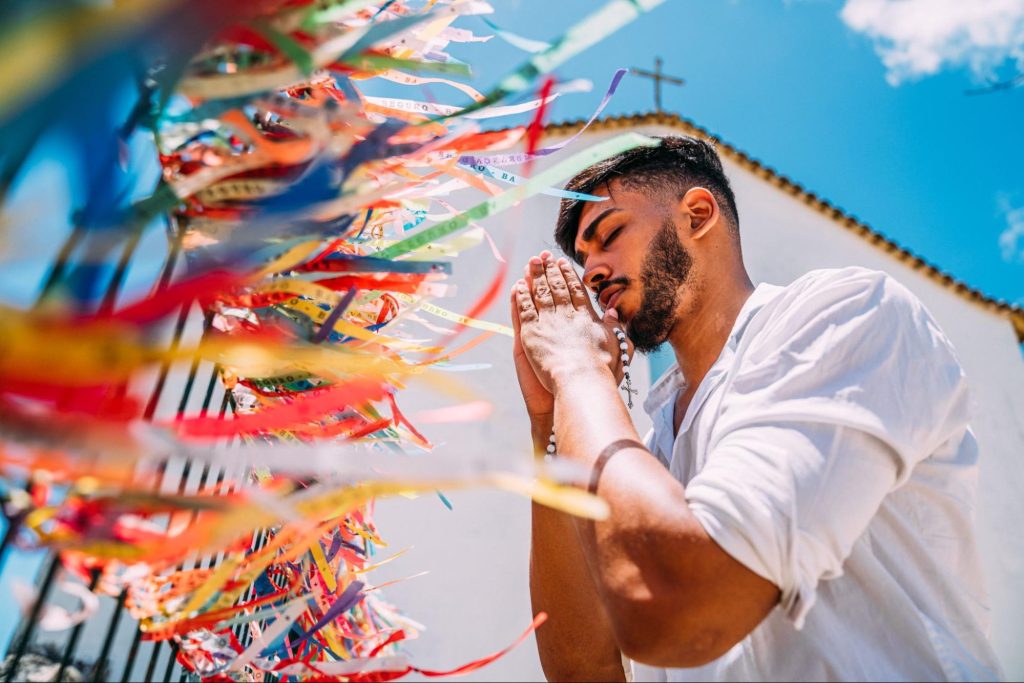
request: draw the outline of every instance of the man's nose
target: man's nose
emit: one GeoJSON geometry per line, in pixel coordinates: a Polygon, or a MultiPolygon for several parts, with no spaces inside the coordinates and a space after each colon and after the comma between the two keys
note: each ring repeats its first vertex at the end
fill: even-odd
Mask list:
{"type": "Polygon", "coordinates": [[[607,268],[603,266],[598,266],[591,269],[585,270],[583,278],[584,284],[589,288],[596,291],[602,281],[606,280],[609,276],[609,272],[607,268]]]}

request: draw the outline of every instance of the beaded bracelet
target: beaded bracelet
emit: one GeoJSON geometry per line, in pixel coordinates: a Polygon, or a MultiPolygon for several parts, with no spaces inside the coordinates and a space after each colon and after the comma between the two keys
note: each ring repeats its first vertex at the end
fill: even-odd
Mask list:
{"type": "MultiPolygon", "coordinates": [[[[626,339],[626,335],[620,327],[614,327],[613,331],[619,343],[620,357],[624,374],[623,389],[626,393],[626,401],[629,409],[633,409],[633,395],[639,392],[632,387],[630,372],[628,349],[628,345],[626,339]]],[[[548,460],[554,457],[556,450],[556,436],[553,428],[546,449],[545,459],[548,460]]]]}

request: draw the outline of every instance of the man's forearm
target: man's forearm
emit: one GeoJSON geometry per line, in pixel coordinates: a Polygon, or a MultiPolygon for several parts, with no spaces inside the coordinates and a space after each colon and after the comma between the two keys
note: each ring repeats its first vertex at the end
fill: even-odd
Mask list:
{"type": "MultiPolygon", "coordinates": [[[[533,610],[547,612],[549,620],[537,631],[536,638],[543,669],[548,680],[578,680],[625,681],[622,662],[609,621],[592,581],[572,518],[563,513],[535,503],[533,507],[530,570],[530,585],[533,610]]],[[[534,418],[532,427],[534,447],[538,455],[545,452],[551,430],[551,417],[534,418]]]]}
{"type": "Polygon", "coordinates": [[[683,486],[637,441],[638,437],[609,371],[599,367],[576,369],[558,378],[554,393],[559,454],[591,468],[597,493],[608,503],[612,514],[604,521],[576,520],[582,550],[620,648],[633,659],[658,666],[697,667],[720,655],[751,631],[776,603],[779,589],[741,565],[711,539],[689,509],[683,486]]]}

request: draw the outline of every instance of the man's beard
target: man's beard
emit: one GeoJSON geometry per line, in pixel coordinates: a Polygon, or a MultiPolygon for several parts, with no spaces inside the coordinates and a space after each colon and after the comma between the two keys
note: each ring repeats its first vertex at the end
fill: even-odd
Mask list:
{"type": "Polygon", "coordinates": [[[670,219],[666,219],[650,244],[648,253],[643,261],[640,278],[642,287],[642,296],[638,311],[628,324],[627,334],[637,350],[644,353],[653,352],[665,342],[676,323],[677,309],[682,286],[688,279],[692,265],[692,259],[680,241],[675,225],[670,219]]]}

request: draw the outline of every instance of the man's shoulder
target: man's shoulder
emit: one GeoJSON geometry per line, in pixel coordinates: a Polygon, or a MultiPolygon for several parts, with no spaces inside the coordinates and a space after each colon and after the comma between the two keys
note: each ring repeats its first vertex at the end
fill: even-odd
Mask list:
{"type": "Polygon", "coordinates": [[[881,439],[914,458],[929,453],[948,437],[966,428],[968,416],[967,387],[963,371],[950,342],[914,294],[888,274],[863,268],[810,271],[785,287],[751,321],[749,335],[736,359],[730,391],[735,420],[744,420],[740,407],[763,418],[768,417],[848,425],[881,439]]]}
{"type": "Polygon", "coordinates": [[[905,353],[910,356],[959,367],[951,342],[917,296],[888,273],[859,267],[810,271],[777,290],[769,303],[760,310],[751,325],[749,351],[753,359],[763,359],[784,351],[794,357],[836,358],[847,354],[846,363],[867,357],[870,352],[905,353]]]}
{"type": "Polygon", "coordinates": [[[773,316],[796,322],[806,322],[820,318],[822,323],[829,324],[839,318],[850,318],[856,324],[877,324],[883,317],[887,323],[897,325],[910,323],[916,316],[927,315],[921,302],[908,288],[886,272],[855,266],[841,268],[812,270],[779,289],[768,312],[773,316]]]}
{"type": "Polygon", "coordinates": [[[849,294],[883,289],[892,289],[891,296],[904,302],[917,302],[917,297],[891,275],[883,271],[856,266],[839,268],[819,269],[809,271],[782,288],[781,294],[792,296],[805,296],[824,293],[839,294],[849,294]]]}

